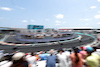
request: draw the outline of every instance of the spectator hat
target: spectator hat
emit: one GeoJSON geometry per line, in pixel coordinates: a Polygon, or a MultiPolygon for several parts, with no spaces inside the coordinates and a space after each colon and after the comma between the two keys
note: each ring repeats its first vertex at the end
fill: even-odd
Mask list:
{"type": "Polygon", "coordinates": [[[26,53],[20,52],[16,53],[12,56],[13,61],[14,60],[19,60],[26,55],[24,54],[26,53]]]}
{"type": "Polygon", "coordinates": [[[87,47],[86,51],[88,52],[92,52],[93,50],[93,48],[91,47],[87,47]]]}
{"type": "Polygon", "coordinates": [[[86,48],[88,47],[83,47],[84,50],[88,49],[86,48]]]}
{"type": "Polygon", "coordinates": [[[88,53],[85,51],[80,51],[81,56],[82,55],[86,55],[88,53]]]}
{"type": "Polygon", "coordinates": [[[83,50],[85,48],[83,47],[79,47],[83,50]]]}

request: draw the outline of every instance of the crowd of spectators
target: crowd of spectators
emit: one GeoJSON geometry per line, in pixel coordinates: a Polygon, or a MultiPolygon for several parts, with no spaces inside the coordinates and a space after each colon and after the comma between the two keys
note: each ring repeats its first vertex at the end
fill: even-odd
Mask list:
{"type": "Polygon", "coordinates": [[[66,49],[61,48],[58,50],[50,49],[52,50],[46,51],[42,51],[29,53],[25,53],[20,51],[17,51],[13,53],[9,53],[11,54],[7,53],[3,54],[4,50],[1,50],[0,53],[0,67],[99,67],[100,63],[100,49],[99,47],[89,46],[87,47],[72,47],[72,49],[64,50],[66,49]]]}

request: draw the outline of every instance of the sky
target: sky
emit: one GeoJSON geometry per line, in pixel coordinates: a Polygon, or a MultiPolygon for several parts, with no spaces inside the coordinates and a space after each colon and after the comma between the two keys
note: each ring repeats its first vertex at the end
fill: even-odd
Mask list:
{"type": "Polygon", "coordinates": [[[0,27],[5,27],[22,28],[27,28],[27,25],[44,25],[44,28],[100,28],[100,0],[0,0],[0,27]]]}

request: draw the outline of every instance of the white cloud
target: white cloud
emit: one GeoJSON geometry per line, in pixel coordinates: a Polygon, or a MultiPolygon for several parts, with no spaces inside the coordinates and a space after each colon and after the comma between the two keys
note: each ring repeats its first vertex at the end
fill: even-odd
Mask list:
{"type": "Polygon", "coordinates": [[[34,22],[36,20],[31,20],[29,21],[34,22]]]}
{"type": "Polygon", "coordinates": [[[56,18],[61,19],[65,18],[64,17],[64,15],[63,14],[60,14],[56,15],[56,18]]]}
{"type": "Polygon", "coordinates": [[[100,19],[100,15],[95,15],[94,18],[96,19],[100,19]]]}
{"type": "Polygon", "coordinates": [[[100,22],[96,23],[99,24],[100,24],[100,22]]]}
{"type": "Polygon", "coordinates": [[[92,19],[90,19],[79,19],[81,20],[88,21],[92,19]]]}
{"type": "Polygon", "coordinates": [[[57,23],[61,23],[61,21],[56,20],[55,22],[57,23]]]}
{"type": "Polygon", "coordinates": [[[89,8],[93,9],[97,7],[96,6],[92,6],[89,8]]]}
{"type": "Polygon", "coordinates": [[[1,10],[9,11],[14,10],[8,7],[0,7],[1,10]]]}
{"type": "Polygon", "coordinates": [[[99,2],[100,2],[100,0],[96,0],[99,2]]]}
{"type": "Polygon", "coordinates": [[[25,8],[17,6],[16,7],[20,9],[25,9],[25,8]]]}
{"type": "Polygon", "coordinates": [[[26,20],[22,20],[22,22],[29,22],[26,20]]]}

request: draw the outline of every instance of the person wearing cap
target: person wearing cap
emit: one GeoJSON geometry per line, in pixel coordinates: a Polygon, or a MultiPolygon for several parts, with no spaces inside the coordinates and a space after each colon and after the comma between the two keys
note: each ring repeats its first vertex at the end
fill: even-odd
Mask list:
{"type": "Polygon", "coordinates": [[[25,53],[21,52],[17,52],[19,53],[16,53],[12,56],[12,60],[13,64],[9,67],[29,67],[28,64],[28,63],[25,58],[24,55],[25,57],[25,53]]]}
{"type": "Polygon", "coordinates": [[[86,52],[87,50],[88,57],[86,59],[86,67],[99,67],[99,59],[100,59],[99,55],[91,53],[93,52],[93,48],[91,47],[87,47],[86,52]]]}
{"type": "Polygon", "coordinates": [[[87,53],[84,49],[84,47],[81,47],[82,51],[79,52],[82,56],[83,65],[86,61],[87,55],[87,53]]]}

